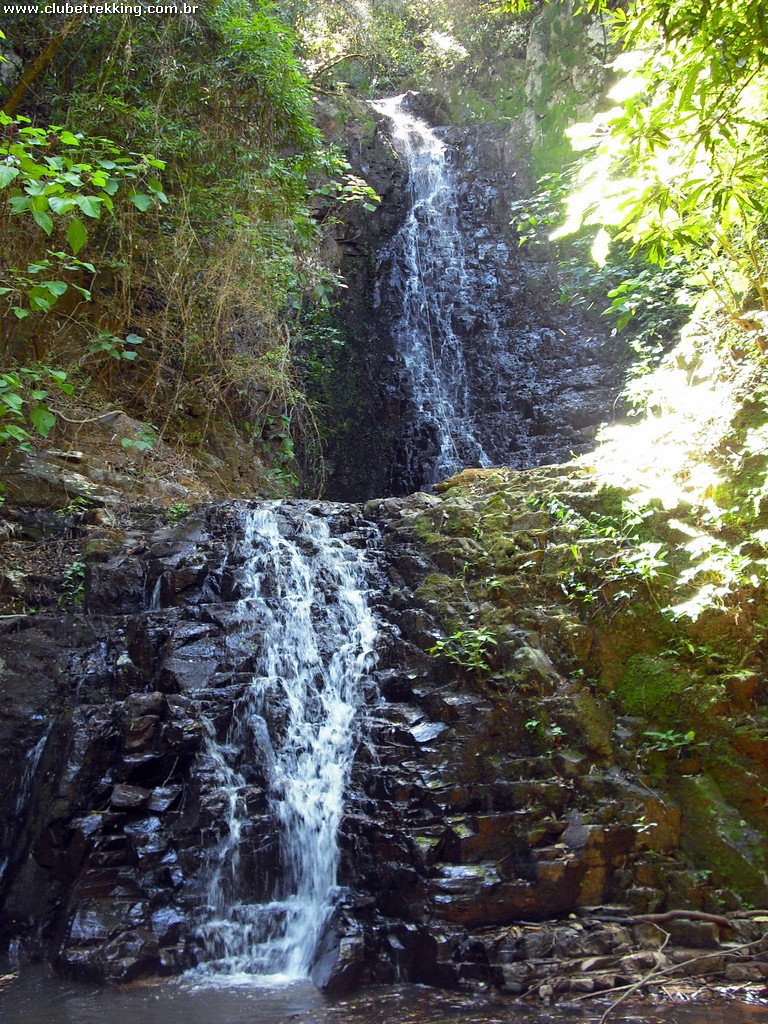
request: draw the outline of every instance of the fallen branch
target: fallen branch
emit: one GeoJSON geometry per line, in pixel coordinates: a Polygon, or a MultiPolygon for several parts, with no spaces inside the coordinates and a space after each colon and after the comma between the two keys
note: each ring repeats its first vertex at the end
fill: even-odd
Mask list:
{"type": "Polygon", "coordinates": [[[343,54],[336,57],[327,62],[314,71],[309,77],[309,81],[313,82],[339,64],[347,60],[353,59],[364,60],[373,60],[375,55],[368,53],[351,52],[343,54]]]}
{"type": "MultiPolygon", "coordinates": [[[[642,982],[624,986],[618,986],[609,992],[621,992],[627,989],[634,990],[646,983],[654,983],[658,977],[671,975],[685,967],[708,959],[728,957],[742,950],[765,943],[766,937],[764,936],[756,940],[706,954],[702,954],[685,961],[651,973],[642,982]]],[[[579,996],[574,1000],[578,1002],[601,997],[607,993],[604,989],[579,996]]]]}
{"type": "MultiPolygon", "coordinates": [[[[661,958],[659,958],[649,973],[641,980],[627,988],[620,997],[607,1008],[600,1018],[599,1024],[603,1024],[612,1011],[615,1009],[636,990],[642,987],[655,975],[661,972],[661,958]]],[[[664,949],[670,941],[670,933],[664,933],[665,937],[663,942],[658,951],[658,955],[662,953],[664,949]]]]}
{"type": "MultiPolygon", "coordinates": [[[[696,911],[682,910],[672,910],[663,913],[628,916],[608,915],[591,915],[591,919],[603,923],[618,923],[626,925],[631,925],[641,923],[662,924],[677,919],[684,919],[709,922],[715,923],[722,927],[731,927],[730,920],[725,916],[696,911]]],[[[768,915],[768,910],[759,912],[748,912],[752,917],[762,913],[768,915]]],[[[733,917],[747,916],[734,913],[733,917]]]]}
{"type": "Polygon", "coordinates": [[[630,923],[640,923],[645,922],[658,925],[680,919],[709,922],[717,924],[722,927],[730,927],[730,922],[725,916],[696,911],[682,910],[672,910],[667,912],[658,914],[637,915],[630,919],[630,923]]]}

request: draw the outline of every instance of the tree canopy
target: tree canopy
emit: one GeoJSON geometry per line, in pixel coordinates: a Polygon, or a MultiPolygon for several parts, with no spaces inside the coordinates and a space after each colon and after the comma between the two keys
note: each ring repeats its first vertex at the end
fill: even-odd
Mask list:
{"type": "Polygon", "coordinates": [[[615,41],[623,48],[614,65],[618,79],[610,95],[616,105],[570,131],[576,147],[586,152],[569,199],[566,233],[586,224],[600,227],[595,253],[602,260],[610,242],[625,242],[661,266],[672,255],[682,255],[701,280],[713,289],[732,316],[754,326],[744,311],[768,309],[766,227],[768,200],[768,17],[760,0],[729,0],[714,5],[702,0],[650,1],[608,11],[603,3],[591,5],[610,20],[615,41]]]}

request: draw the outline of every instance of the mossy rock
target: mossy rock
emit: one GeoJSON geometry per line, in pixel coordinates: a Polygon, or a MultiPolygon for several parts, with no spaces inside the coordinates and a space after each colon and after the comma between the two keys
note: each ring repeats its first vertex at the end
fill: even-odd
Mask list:
{"type": "Polygon", "coordinates": [[[643,716],[660,724],[669,725],[678,723],[680,718],[681,698],[690,681],[688,676],[672,664],[658,657],[645,654],[638,654],[629,658],[623,674],[616,684],[615,691],[624,709],[631,715],[643,716]]]}
{"type": "Polygon", "coordinates": [[[724,885],[756,905],[765,905],[768,900],[768,866],[766,862],[766,847],[762,833],[748,825],[739,812],[725,798],[714,780],[707,775],[680,778],[675,787],[675,792],[683,811],[681,841],[683,847],[698,868],[705,868],[711,871],[717,884],[724,885]]]}

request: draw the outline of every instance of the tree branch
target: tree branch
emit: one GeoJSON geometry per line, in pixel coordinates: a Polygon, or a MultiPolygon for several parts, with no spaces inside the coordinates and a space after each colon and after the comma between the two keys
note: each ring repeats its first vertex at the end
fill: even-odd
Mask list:
{"type": "Polygon", "coordinates": [[[35,80],[48,66],[66,39],[81,20],[80,15],[74,15],[65,22],[56,34],[51,39],[35,60],[23,71],[20,78],[2,109],[6,115],[12,116],[35,80]]]}

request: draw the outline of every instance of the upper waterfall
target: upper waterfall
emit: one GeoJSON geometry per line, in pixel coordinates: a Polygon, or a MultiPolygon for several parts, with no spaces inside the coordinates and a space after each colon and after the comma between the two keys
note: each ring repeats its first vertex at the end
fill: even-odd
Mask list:
{"type": "Polygon", "coordinates": [[[418,417],[428,438],[422,453],[408,452],[406,459],[421,458],[421,464],[406,467],[421,486],[431,484],[467,465],[489,466],[491,461],[477,435],[464,350],[453,321],[463,306],[469,305],[467,260],[456,211],[456,187],[450,167],[446,145],[426,122],[414,116],[404,106],[405,95],[373,102],[374,108],[391,119],[393,142],[408,166],[411,203],[405,222],[380,257],[389,262],[390,270],[379,283],[378,303],[382,286],[391,289],[398,297],[399,312],[391,328],[408,373],[418,417]]]}

